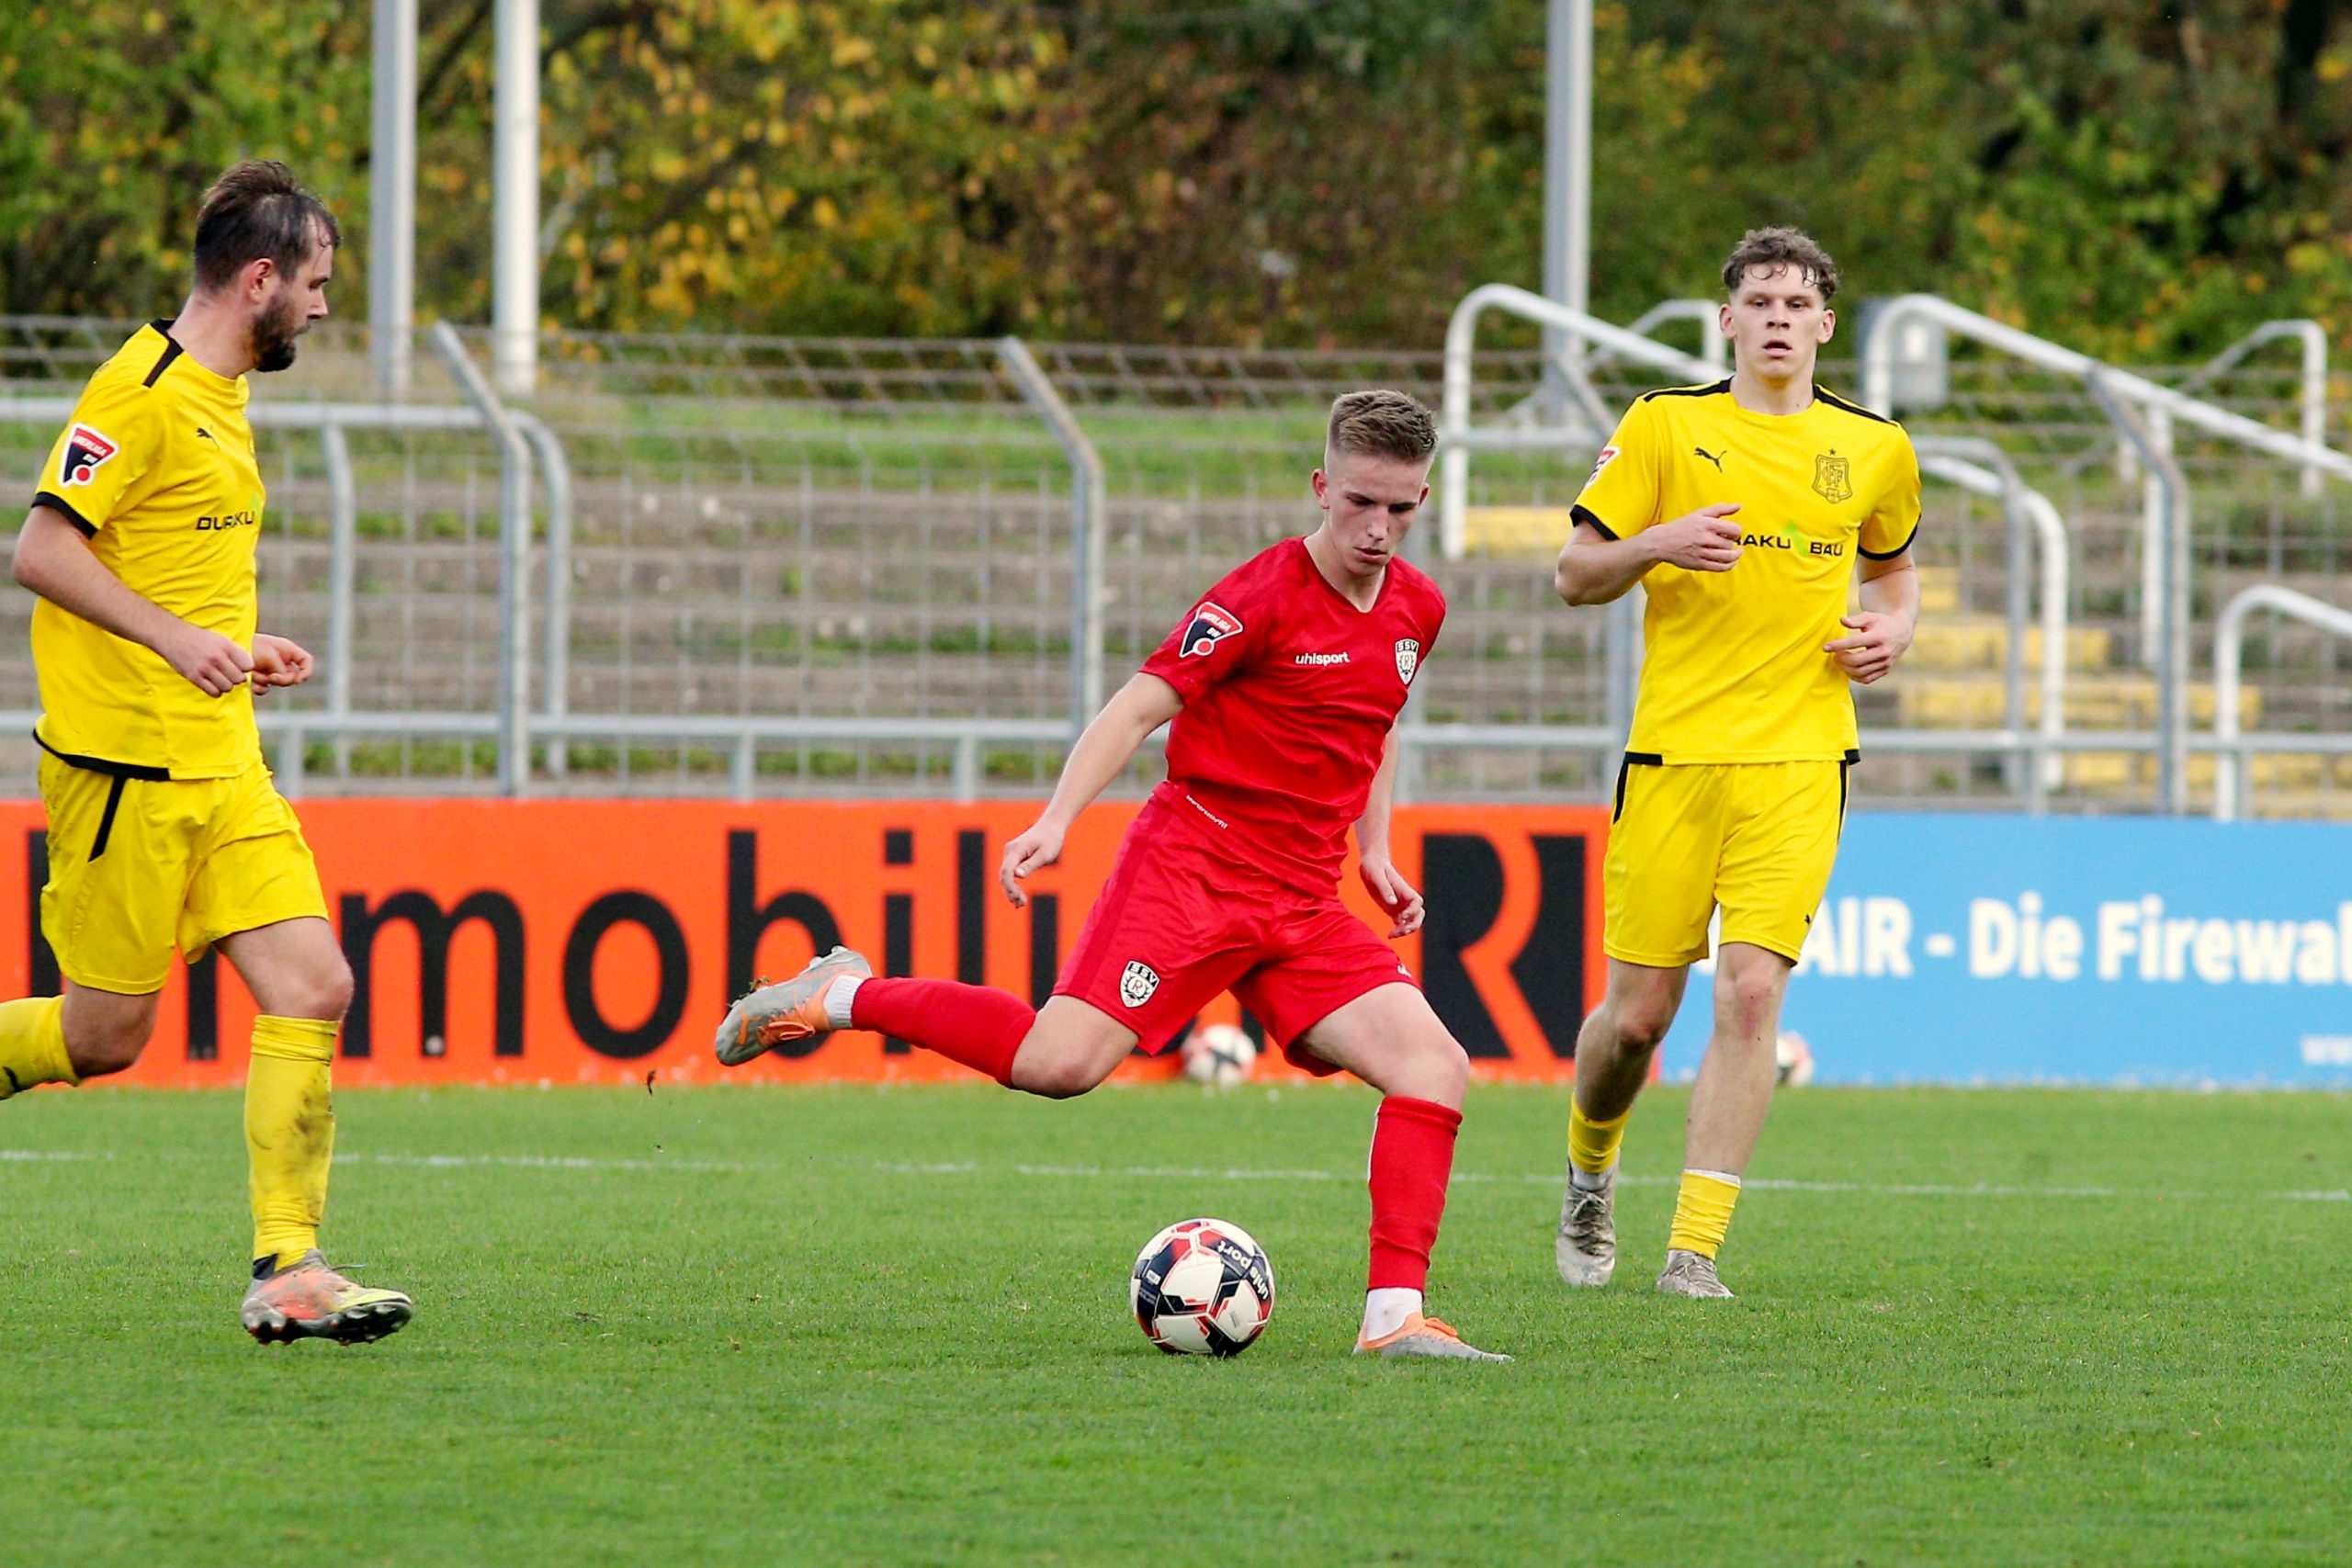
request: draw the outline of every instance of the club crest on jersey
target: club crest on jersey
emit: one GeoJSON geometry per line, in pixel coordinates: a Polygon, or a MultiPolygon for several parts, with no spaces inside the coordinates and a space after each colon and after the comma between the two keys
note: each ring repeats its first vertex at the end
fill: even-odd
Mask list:
{"type": "Polygon", "coordinates": [[[1395,656],[1397,671],[1404,684],[1409,688],[1417,672],[1421,646],[1418,638],[1399,638],[1395,645],[1395,656]]]}
{"type": "Polygon", "coordinates": [[[1832,504],[1841,503],[1850,499],[1853,493],[1850,482],[1849,459],[1834,453],[1825,453],[1816,456],[1816,473],[1813,487],[1816,492],[1832,504]]]}
{"type": "Polygon", "coordinates": [[[76,423],[73,427],[66,442],[58,475],[61,488],[92,483],[97,469],[115,456],[119,448],[116,443],[88,425],[76,423]]]}
{"type": "Polygon", "coordinates": [[[1151,967],[1140,961],[1131,961],[1125,965],[1121,977],[1119,988],[1122,1003],[1130,1009],[1138,1008],[1149,1000],[1156,992],[1160,983],[1160,978],[1151,967]]]}
{"type": "Polygon", "coordinates": [[[1241,631],[1244,627],[1238,617],[1212,601],[1204,601],[1196,607],[1180,640],[1180,657],[1210,654],[1220,641],[1241,631]]]}

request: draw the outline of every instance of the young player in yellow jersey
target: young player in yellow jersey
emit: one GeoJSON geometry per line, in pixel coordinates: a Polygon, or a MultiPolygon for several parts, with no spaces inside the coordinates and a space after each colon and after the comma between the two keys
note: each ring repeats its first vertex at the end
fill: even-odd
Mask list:
{"type": "Polygon", "coordinates": [[[49,817],[50,878],[41,898],[41,922],[64,979],[64,997],[0,1003],[0,1100],[42,1083],[74,1084],[132,1066],[149,1039],[175,949],[191,961],[217,945],[258,1000],[245,1108],[255,1244],[241,1322],[258,1339],[373,1340],[406,1324],[413,1303],[400,1292],[362,1289],[328,1266],[316,1247],[334,1136],[329,1066],[352,984],[300,825],[264,762],[252,705],[255,693],[307,681],[313,660],[294,642],[258,632],[254,561],[265,493],[246,413],[248,372],[287,368],[299,336],[322,316],[339,234],[332,214],[279,164],[250,161],[228,171],[203,197],[194,243],[195,287],[177,318],[141,328],[91,379],[51,456],[14,552],[15,580],[39,595],[30,635],[42,702],[40,784],[49,817]]]}
{"type": "Polygon", "coordinates": [[[1606,995],[1578,1032],[1566,1191],[1555,1250],[1561,1277],[1572,1285],[1605,1285],[1616,1263],[1613,1182],[1623,1131],[1720,908],[1713,1031],[1692,1092],[1680,1189],[1658,1290],[1688,1297],[1729,1297],[1714,1265],[1775,1083],[1778,1016],[1787,979],[1826,887],[1844,817],[1848,767],[1859,757],[1850,683],[1881,680],[1910,647],[1919,602],[1909,548],[1918,518],[1917,459],[1903,429],[1815,386],[1815,355],[1833,334],[1837,269],[1818,245],[1796,230],[1750,231],[1727,260],[1719,327],[1735,346],[1735,375],[1714,385],[1651,391],[1627,412],[1581,493],[1555,585],[1570,605],[1611,602],[1640,581],[1647,592],[1643,672],[1604,863],[1606,995]],[[1860,611],[1847,615],[1849,584],[1859,573],[1860,611]]]}

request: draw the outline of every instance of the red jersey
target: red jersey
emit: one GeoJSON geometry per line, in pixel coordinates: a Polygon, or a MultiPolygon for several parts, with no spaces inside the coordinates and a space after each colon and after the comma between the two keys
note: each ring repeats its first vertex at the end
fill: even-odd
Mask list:
{"type": "Polygon", "coordinates": [[[1317,876],[1335,886],[1345,858],[1347,831],[1362,814],[1389,733],[1443,624],[1444,598],[1430,577],[1400,558],[1392,558],[1373,608],[1360,611],[1323,577],[1302,539],[1293,536],[1263,551],[1217,582],[1142,667],[1170,684],[1184,702],[1167,743],[1169,774],[1153,797],[1249,863],[1317,876]]]}

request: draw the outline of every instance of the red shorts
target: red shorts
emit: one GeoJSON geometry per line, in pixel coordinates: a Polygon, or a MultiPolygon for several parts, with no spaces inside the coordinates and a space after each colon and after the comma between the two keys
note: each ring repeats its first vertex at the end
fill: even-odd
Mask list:
{"type": "Polygon", "coordinates": [[[1340,1007],[1384,985],[1418,983],[1393,951],[1330,890],[1318,897],[1235,862],[1168,809],[1153,801],[1135,819],[1054,992],[1086,1001],[1135,1032],[1145,1053],[1157,1055],[1217,995],[1230,989],[1295,1064],[1321,1077],[1339,1070],[1298,1048],[1298,1038],[1340,1007]]]}

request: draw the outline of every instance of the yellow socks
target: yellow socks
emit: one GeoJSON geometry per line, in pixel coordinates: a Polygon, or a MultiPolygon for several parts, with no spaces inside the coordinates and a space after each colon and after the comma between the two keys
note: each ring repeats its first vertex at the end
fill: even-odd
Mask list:
{"type": "Polygon", "coordinates": [[[1711,1259],[1715,1258],[1726,1235],[1741,1186],[1740,1178],[1726,1173],[1687,1169],[1682,1174],[1668,1243],[1669,1248],[1691,1251],[1711,1259]]]}
{"type": "Polygon", "coordinates": [[[254,1021],[246,1097],[245,1123],[251,1166],[251,1196],[255,1232],[253,1258],[284,1268],[314,1246],[325,1202],[335,1127],[330,1091],[332,1055],[339,1026],[334,1021],[263,1016],[254,1021]]]}
{"type": "Polygon", "coordinates": [[[1625,1128],[1633,1111],[1630,1107],[1613,1119],[1600,1121],[1589,1120],[1580,1105],[1572,1100],[1568,1142],[1570,1160],[1576,1171],[1596,1177],[1607,1171],[1616,1162],[1625,1128]]]}
{"type": "Polygon", "coordinates": [[[57,1082],[72,1085],[78,1082],[67,1054],[62,1022],[62,998],[30,998],[0,1004],[0,1100],[40,1084],[57,1082]]]}

